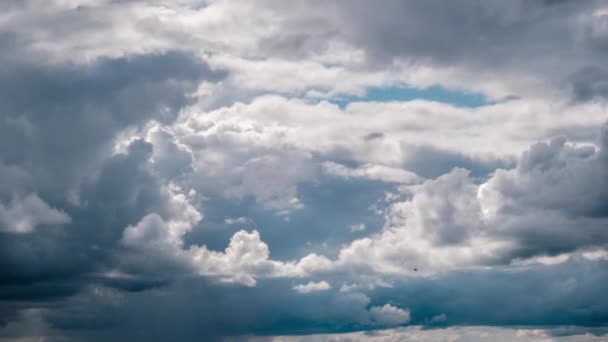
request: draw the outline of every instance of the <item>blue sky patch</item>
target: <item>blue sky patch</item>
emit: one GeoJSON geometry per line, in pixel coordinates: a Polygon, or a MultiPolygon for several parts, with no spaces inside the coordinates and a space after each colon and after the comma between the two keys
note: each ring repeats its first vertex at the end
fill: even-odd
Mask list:
{"type": "Polygon", "coordinates": [[[349,103],[356,102],[385,102],[402,101],[423,100],[439,102],[449,104],[457,107],[474,108],[492,104],[494,103],[481,94],[450,90],[440,86],[433,86],[426,88],[417,88],[397,85],[386,87],[374,87],[368,89],[365,96],[341,96],[328,101],[335,104],[344,109],[349,103]]]}

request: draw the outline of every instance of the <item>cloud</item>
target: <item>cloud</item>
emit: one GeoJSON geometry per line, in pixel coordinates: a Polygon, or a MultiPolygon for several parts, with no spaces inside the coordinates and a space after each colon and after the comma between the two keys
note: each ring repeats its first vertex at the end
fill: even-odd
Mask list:
{"type": "Polygon", "coordinates": [[[437,315],[432,317],[430,321],[431,324],[440,324],[446,321],[447,321],[447,315],[446,315],[442,313],[442,314],[437,315]]]}
{"type": "Polygon", "coordinates": [[[321,282],[311,282],[304,284],[295,285],[293,288],[296,292],[303,294],[312,293],[310,292],[326,291],[332,288],[330,284],[328,282],[324,281],[319,281],[321,282]]]}
{"type": "Polygon", "coordinates": [[[240,224],[250,223],[251,220],[249,218],[240,216],[242,217],[234,218],[226,218],[223,222],[229,225],[240,224]]]}
{"type": "Polygon", "coordinates": [[[499,169],[483,183],[477,185],[467,170],[456,168],[441,177],[402,189],[409,196],[406,200],[391,203],[385,211],[385,224],[381,232],[354,241],[341,249],[334,263],[336,269],[354,269],[383,274],[409,274],[415,267],[424,273],[493,265],[506,265],[527,260],[552,263],[567,260],[567,254],[605,247],[607,240],[601,229],[606,223],[605,197],[608,193],[601,183],[606,174],[606,129],[604,125],[598,140],[599,148],[569,146],[562,137],[534,145],[519,158],[516,168],[505,170],[499,169]]]}
{"type": "MultiPolygon", "coordinates": [[[[332,291],[319,292],[317,296],[307,296],[304,301],[300,295],[288,295],[293,292],[290,282],[265,281],[263,286],[247,288],[206,285],[202,279],[192,279],[160,290],[144,292],[122,297],[123,301],[109,302],[103,298],[121,295],[114,291],[100,290],[95,292],[89,291],[79,296],[78,303],[99,298],[94,306],[81,305],[78,312],[56,312],[53,322],[67,324],[93,324],[95,319],[106,319],[108,315],[135,318],[124,321],[117,318],[113,324],[124,327],[119,330],[98,328],[94,333],[107,337],[112,336],[112,331],[126,331],[128,335],[137,334],[137,327],[154,320],[153,313],[141,309],[141,303],[158,303],[174,316],[190,317],[193,310],[199,314],[197,320],[160,321],[149,331],[150,335],[167,333],[168,325],[178,324],[180,333],[197,336],[201,328],[210,329],[216,322],[225,321],[230,322],[223,332],[244,332],[253,323],[263,331],[297,331],[297,329],[318,327],[335,328],[357,319],[364,323],[369,316],[370,298],[360,294],[332,299],[327,297],[332,291]],[[300,324],[287,326],[280,321],[287,311],[300,324]],[[227,308],[241,302],[241,310],[235,311],[227,308]],[[167,297],[168,290],[177,295],[167,297]],[[203,309],[200,305],[201,301],[207,303],[203,309]],[[88,315],[89,310],[98,315],[88,315]]],[[[533,269],[528,272],[494,272],[480,276],[471,273],[451,276],[434,280],[406,280],[394,289],[384,289],[379,293],[369,293],[375,302],[371,307],[383,307],[386,296],[398,301],[394,306],[409,307],[412,312],[412,324],[419,324],[421,320],[437,315],[437,310],[447,310],[447,315],[458,318],[458,322],[498,322],[506,317],[520,321],[537,321],[541,317],[546,322],[562,321],[577,324],[602,310],[593,304],[594,296],[601,293],[601,288],[596,284],[606,276],[601,265],[596,264],[590,269],[563,267],[559,270],[548,268],[533,269]],[[565,292],[563,287],[552,287],[548,290],[538,281],[539,277],[548,281],[556,281],[564,277],[564,272],[581,280],[579,289],[573,292],[565,292]],[[539,308],[533,298],[543,294],[543,301],[548,301],[565,310],[566,315],[556,314],[554,310],[534,310],[539,308]],[[578,302],[579,307],[591,309],[590,313],[572,312],[565,309],[578,302]],[[482,304],[489,301],[496,305],[502,305],[506,309],[500,312],[482,304]],[[430,297],[459,299],[428,302],[430,297]],[[503,290],[499,294],[495,288],[487,288],[491,284],[503,290]],[[469,312],[468,316],[456,315],[463,310],[469,312]],[[503,288],[504,281],[512,285],[503,288]],[[512,298],[522,298],[515,303],[512,298]]]]}
{"type": "Polygon", "coordinates": [[[380,233],[353,241],[350,245],[342,249],[336,262],[339,267],[365,267],[380,273],[395,273],[412,272],[415,267],[424,272],[442,270],[475,265],[483,260],[495,258],[499,250],[508,246],[505,242],[493,239],[485,234],[485,225],[479,218],[480,210],[477,198],[477,186],[470,180],[467,171],[460,169],[456,169],[450,173],[412,188],[412,199],[391,204],[387,210],[385,227],[380,233]]]}
{"type": "Polygon", "coordinates": [[[608,130],[605,125],[607,28],[606,5],[600,1],[443,1],[327,2],[312,0],[290,5],[274,0],[248,2],[182,0],[178,1],[28,0],[6,2],[0,21],[0,121],[0,339],[101,340],[206,340],[288,339],[398,340],[402,339],[467,340],[601,339],[608,316],[601,285],[606,283],[608,199],[608,130]],[[434,100],[378,101],[377,94],[400,88],[416,94],[443,88],[434,100]],[[447,94],[476,94],[488,101],[473,109],[441,100],[447,94]],[[522,326],[520,332],[503,326],[522,326]]]}
{"type": "MultiPolygon", "coordinates": [[[[541,139],[546,139],[558,129],[583,124],[599,126],[606,120],[603,112],[595,106],[581,104],[573,107],[552,106],[544,102],[507,102],[475,109],[454,107],[449,105],[419,100],[406,102],[379,103],[375,102],[356,102],[343,109],[326,102],[314,103],[278,96],[260,96],[247,103],[239,103],[216,110],[207,111],[197,105],[189,107],[174,126],[175,139],[192,149],[202,174],[208,177],[216,175],[222,167],[245,169],[245,162],[251,159],[250,168],[258,164],[273,165],[285,160],[291,163],[303,163],[315,156],[338,159],[326,161],[351,167],[362,167],[358,174],[373,174],[378,178],[392,168],[410,167],[433,178],[449,171],[454,164],[471,169],[477,175],[491,172],[493,168],[511,166],[510,159],[541,139]],[[384,132],[384,138],[365,141],[359,137],[379,131],[384,132]],[[490,138],[497,143],[491,146],[485,142],[490,138]],[[525,119],[534,112],[534,119],[525,119]],[[571,119],[578,114],[578,120],[571,119]]],[[[293,170],[277,178],[304,177],[311,172],[305,169],[297,173],[293,170]]]]}
{"type": "MultiPolygon", "coordinates": [[[[261,239],[258,231],[249,232],[242,230],[236,232],[223,252],[212,251],[205,246],[190,245],[187,249],[183,244],[183,237],[202,217],[199,212],[188,203],[188,198],[179,193],[174,193],[170,190],[176,210],[174,216],[166,220],[156,213],[146,215],[135,225],[126,227],[120,242],[136,253],[131,254],[125,259],[127,270],[139,273],[158,273],[158,265],[164,265],[160,274],[169,274],[174,270],[181,270],[194,275],[217,277],[220,281],[241,283],[247,286],[256,286],[256,278],[291,277],[301,277],[307,275],[310,269],[322,272],[329,259],[311,254],[296,262],[282,262],[269,259],[269,246],[261,239]]],[[[312,290],[308,285],[303,291],[312,290]]],[[[321,283],[321,288],[326,284],[321,283]]]]}
{"type": "Polygon", "coordinates": [[[467,1],[447,6],[438,0],[422,4],[392,1],[376,7],[364,0],[347,4],[321,3],[313,0],[299,5],[295,10],[275,1],[258,1],[239,5],[228,1],[213,1],[203,5],[198,1],[109,2],[105,1],[75,2],[51,1],[43,8],[31,1],[19,6],[13,5],[1,26],[3,31],[11,33],[13,44],[30,53],[42,54],[56,60],[84,61],[104,57],[117,57],[174,50],[197,52],[203,51],[211,55],[212,64],[231,69],[230,88],[251,92],[305,93],[312,90],[321,94],[358,93],[369,87],[402,82],[424,87],[439,83],[458,90],[474,88],[501,98],[518,92],[530,96],[558,96],[564,94],[563,84],[570,84],[570,75],[589,67],[600,67],[606,44],[604,4],[597,1],[570,2],[516,1],[507,4],[497,1],[483,2],[467,1]],[[440,25],[432,24],[430,18],[441,18],[440,25]]]}
{"type": "MultiPolygon", "coordinates": [[[[293,281],[289,279],[263,279],[254,287],[213,282],[201,278],[181,277],[163,287],[131,293],[103,287],[93,286],[71,298],[64,308],[41,312],[41,317],[68,336],[99,340],[115,337],[144,337],[160,339],[177,334],[183,339],[195,339],[205,332],[213,337],[242,335],[244,339],[257,335],[308,335],[320,330],[342,333],[381,328],[380,322],[373,319],[372,308],[378,312],[387,304],[398,312],[397,317],[406,317],[397,308],[410,312],[411,329],[440,334],[453,329],[492,329],[501,329],[505,326],[522,325],[532,328],[542,327],[553,330],[563,325],[576,326],[572,334],[588,332],[600,335],[602,330],[593,329],[594,322],[601,322],[607,311],[606,305],[596,300],[603,292],[602,284],[607,278],[605,262],[587,262],[579,259],[555,266],[535,265],[514,272],[495,269],[479,272],[474,271],[445,274],[434,278],[410,278],[394,279],[392,287],[380,287],[349,292],[323,291],[305,297],[293,291],[293,281]],[[450,324],[444,329],[423,329],[430,319],[442,314],[449,316],[450,324]],[[164,308],[162,317],[152,310],[146,304],[164,308]],[[183,318],[179,320],[162,319],[168,315],[183,318]],[[572,287],[570,278],[576,279],[576,287],[572,287]],[[287,315],[291,318],[287,324],[283,318],[287,315]],[[551,303],[550,308],[539,303],[551,303]],[[240,305],[238,310],[233,310],[236,304],[240,305]]],[[[487,339],[498,333],[489,331],[487,339]]]]}
{"type": "Polygon", "coordinates": [[[519,329],[504,327],[452,327],[444,329],[426,329],[419,327],[407,327],[368,332],[363,332],[325,335],[321,334],[305,336],[279,336],[254,338],[250,341],[267,341],[276,342],[281,341],[298,342],[321,341],[347,341],[351,342],[364,341],[374,341],[391,342],[413,340],[428,340],[446,342],[455,340],[476,342],[493,341],[520,341],[524,342],[543,341],[601,341],[604,336],[596,336],[586,332],[593,329],[582,329],[579,333],[568,336],[557,337],[552,335],[560,329],[547,328],[543,329],[519,329]]]}
{"type": "Polygon", "coordinates": [[[360,223],[358,224],[354,224],[349,226],[349,230],[352,232],[360,232],[366,230],[366,228],[367,228],[365,224],[360,223]]]}
{"type": "Polygon", "coordinates": [[[401,183],[414,183],[419,179],[417,175],[409,171],[378,165],[366,164],[356,169],[350,169],[342,165],[332,162],[323,163],[324,171],[332,175],[345,178],[366,178],[372,180],[401,183]]]}
{"type": "MultiPolygon", "coordinates": [[[[0,173],[7,182],[0,186],[0,201],[2,208],[2,230],[0,239],[3,274],[0,285],[5,298],[31,298],[36,302],[73,295],[96,274],[107,273],[116,267],[116,251],[123,229],[142,217],[146,211],[157,211],[163,215],[167,209],[161,184],[165,183],[148,164],[152,151],[151,145],[138,140],[129,145],[123,152],[113,155],[112,144],[123,132],[146,125],[150,121],[169,122],[177,115],[176,111],[188,102],[188,93],[196,87],[198,81],[206,77],[220,77],[195,58],[177,52],[167,52],[161,54],[133,56],[126,58],[101,58],[84,64],[49,61],[36,54],[20,59],[7,58],[2,69],[2,116],[0,124],[0,173]],[[29,234],[8,233],[16,230],[34,232],[29,234]]],[[[163,279],[137,279],[121,282],[107,278],[94,276],[98,281],[139,289],[158,285],[163,279]]]]}
{"type": "Polygon", "coordinates": [[[16,168],[30,181],[20,186],[36,190],[41,196],[46,198],[46,193],[63,193],[69,188],[74,189],[87,177],[95,173],[104,159],[108,157],[113,140],[122,131],[145,124],[152,119],[167,123],[176,117],[176,110],[188,103],[188,93],[195,90],[198,81],[206,77],[213,78],[222,76],[213,72],[202,62],[190,56],[175,52],[154,55],[144,55],[113,59],[105,58],[93,61],[87,65],[73,64],[57,64],[27,60],[9,61],[1,71],[2,109],[4,114],[0,122],[0,143],[4,146],[0,151],[0,161],[5,165],[16,168]]]}
{"type": "Polygon", "coordinates": [[[376,306],[370,308],[370,314],[373,321],[380,325],[386,326],[390,326],[406,324],[410,321],[410,312],[406,310],[393,306],[389,304],[385,304],[384,306],[376,306]]]}
{"type": "Polygon", "coordinates": [[[40,225],[59,225],[68,223],[72,220],[66,213],[50,207],[35,194],[30,194],[20,200],[13,199],[7,208],[0,203],[0,230],[16,233],[32,233],[36,227],[40,225]]]}

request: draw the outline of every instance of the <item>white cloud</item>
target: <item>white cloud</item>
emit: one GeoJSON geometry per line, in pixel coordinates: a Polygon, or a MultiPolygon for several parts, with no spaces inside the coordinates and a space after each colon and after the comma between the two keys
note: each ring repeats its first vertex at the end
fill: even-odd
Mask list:
{"type": "Polygon", "coordinates": [[[482,260],[491,259],[502,249],[508,246],[506,242],[493,239],[485,234],[485,227],[479,218],[480,212],[476,197],[477,186],[471,182],[466,171],[457,169],[450,173],[433,180],[411,188],[413,196],[410,200],[392,203],[387,210],[385,227],[381,233],[357,240],[341,250],[336,261],[339,267],[359,267],[363,265],[378,273],[413,273],[414,267],[419,270],[418,274],[476,265],[482,260]]]}
{"type": "Polygon", "coordinates": [[[299,284],[294,286],[293,289],[297,292],[303,294],[305,294],[313,292],[326,291],[331,289],[332,288],[330,284],[329,283],[325,281],[314,282],[310,282],[305,284],[299,284]]]}
{"type": "Polygon", "coordinates": [[[366,225],[362,223],[357,223],[359,224],[354,224],[349,226],[349,230],[352,232],[360,232],[366,230],[366,225]]]}
{"type": "Polygon", "coordinates": [[[325,172],[329,174],[344,178],[362,178],[386,182],[403,183],[409,184],[419,181],[419,177],[414,173],[406,170],[384,166],[383,165],[365,164],[355,169],[333,162],[326,162],[322,164],[325,172]]]}
{"type": "Polygon", "coordinates": [[[161,135],[171,143],[159,143],[159,165],[167,165],[167,170],[176,165],[192,166],[194,172],[189,178],[189,185],[201,191],[218,193],[231,201],[252,197],[267,209],[288,217],[289,213],[305,206],[298,193],[298,185],[302,183],[315,183],[322,174],[394,183],[412,184],[422,181],[416,174],[403,168],[403,164],[419,146],[431,146],[438,149],[481,158],[508,158],[523,151],[532,143],[558,130],[577,124],[593,126],[604,120],[604,113],[598,105],[585,105],[565,107],[534,101],[508,102],[475,109],[456,108],[448,105],[425,101],[386,103],[353,103],[343,110],[326,102],[314,103],[277,96],[260,96],[248,103],[239,103],[209,111],[202,105],[196,104],[183,110],[178,120],[169,127],[161,128],[153,127],[142,133],[148,140],[159,139],[161,135]],[[338,155],[347,156],[356,166],[346,166],[333,160],[338,155]],[[365,139],[371,134],[382,134],[382,139],[365,139]],[[169,162],[181,154],[183,163],[169,162]],[[172,156],[165,164],[161,163],[161,156],[172,156]]]}
{"type": "Polygon", "coordinates": [[[298,261],[289,261],[283,262],[270,259],[268,245],[262,241],[258,231],[247,232],[242,230],[234,234],[230,240],[228,247],[222,252],[209,251],[205,246],[194,246],[186,251],[195,272],[201,275],[214,276],[225,282],[237,282],[249,286],[256,286],[256,278],[297,277],[305,277],[311,275],[311,272],[322,272],[329,260],[326,258],[311,254],[298,261]]]}
{"type": "Polygon", "coordinates": [[[605,201],[608,195],[607,189],[600,185],[608,169],[606,154],[606,130],[604,129],[599,149],[566,145],[563,139],[534,145],[521,156],[516,168],[509,170],[499,170],[483,183],[477,185],[466,170],[456,169],[435,179],[405,188],[408,199],[391,203],[385,211],[385,224],[382,231],[369,237],[358,239],[341,249],[332,266],[336,269],[353,269],[382,274],[429,274],[457,269],[483,267],[498,264],[520,266],[535,264],[555,265],[568,261],[572,255],[583,252],[582,257],[601,258],[603,245],[608,239],[602,227],[608,222],[605,201]]]}
{"type": "Polygon", "coordinates": [[[239,217],[235,218],[226,218],[224,221],[224,223],[229,225],[242,224],[250,223],[251,221],[251,219],[247,217],[239,217]]]}
{"type": "Polygon", "coordinates": [[[209,250],[205,245],[193,245],[186,248],[183,243],[184,235],[193,229],[196,224],[200,222],[203,216],[190,202],[195,194],[191,192],[186,193],[180,188],[170,184],[164,191],[168,201],[169,215],[166,219],[155,213],[147,214],[135,225],[129,226],[123,231],[122,244],[136,253],[125,256],[125,265],[143,271],[158,270],[158,265],[166,265],[170,268],[184,269],[194,274],[213,277],[225,282],[235,282],[250,286],[256,286],[256,278],[303,277],[331,269],[331,260],[312,253],[297,261],[277,261],[269,258],[269,247],[261,238],[259,232],[255,230],[251,232],[240,230],[233,235],[224,251],[209,250]]]}
{"type": "Polygon", "coordinates": [[[410,314],[409,310],[400,308],[389,304],[385,304],[384,306],[377,306],[371,307],[369,311],[371,318],[376,324],[384,326],[393,326],[405,324],[410,321],[410,314]]]}
{"type": "Polygon", "coordinates": [[[201,169],[226,164],[231,166],[237,157],[243,158],[250,154],[266,154],[270,151],[288,152],[294,157],[299,153],[315,153],[326,155],[340,151],[349,153],[354,160],[366,166],[349,171],[330,163],[325,168],[345,174],[380,178],[388,177],[392,181],[413,177],[397,170],[410,150],[418,146],[432,146],[439,149],[476,156],[509,156],[520,153],[539,140],[551,135],[556,131],[577,125],[598,126],[606,119],[601,106],[589,104],[568,107],[537,101],[523,101],[507,102],[479,108],[460,108],[428,101],[419,101],[384,103],[361,102],[353,103],[343,110],[334,105],[324,102],[315,104],[277,96],[260,96],[248,103],[240,103],[207,112],[195,105],[183,112],[174,129],[178,140],[194,151],[201,169]],[[365,140],[366,135],[382,133],[383,139],[365,140]],[[225,151],[230,148],[232,154],[227,156],[225,151]],[[578,120],[572,119],[575,113],[578,120]],[[488,144],[488,139],[495,143],[488,144]]]}
{"type": "Polygon", "coordinates": [[[70,216],[64,212],[51,207],[36,195],[32,193],[22,198],[14,197],[8,205],[0,204],[0,231],[15,233],[30,233],[34,231],[37,226],[44,225],[61,225],[71,222],[70,216]]]}
{"type": "Polygon", "coordinates": [[[438,315],[432,317],[432,318],[430,321],[430,323],[442,323],[446,321],[447,321],[447,315],[443,313],[438,315]]]}
{"type": "Polygon", "coordinates": [[[605,341],[605,336],[597,336],[590,333],[585,333],[585,329],[571,333],[561,334],[560,328],[536,329],[516,329],[501,327],[479,326],[457,326],[438,329],[426,329],[421,326],[409,326],[398,328],[377,330],[372,333],[366,332],[357,332],[337,334],[321,334],[301,336],[279,336],[247,339],[253,342],[314,342],[318,341],[325,342],[343,341],[356,342],[372,341],[383,342],[422,341],[452,342],[456,341],[487,342],[508,342],[512,341],[531,342],[581,342],[585,341],[594,342],[605,341]]]}
{"type": "Polygon", "coordinates": [[[589,260],[608,260],[608,250],[590,250],[592,251],[585,252],[581,255],[585,258],[589,260]]]}

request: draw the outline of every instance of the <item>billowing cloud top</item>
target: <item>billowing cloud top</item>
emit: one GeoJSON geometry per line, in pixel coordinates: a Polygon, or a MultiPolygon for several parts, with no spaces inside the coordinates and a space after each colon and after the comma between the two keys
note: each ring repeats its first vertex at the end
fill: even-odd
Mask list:
{"type": "Polygon", "coordinates": [[[0,340],[102,341],[165,340],[194,341],[452,340],[470,341],[605,340],[608,329],[608,206],[608,4],[599,0],[320,1],[136,0],[9,0],[0,4],[0,208],[0,340]]]}

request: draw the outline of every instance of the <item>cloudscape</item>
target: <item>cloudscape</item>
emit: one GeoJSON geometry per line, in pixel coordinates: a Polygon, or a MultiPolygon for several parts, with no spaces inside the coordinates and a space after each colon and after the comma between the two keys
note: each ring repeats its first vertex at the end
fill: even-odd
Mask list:
{"type": "Polygon", "coordinates": [[[250,341],[254,342],[357,341],[608,341],[608,2],[601,0],[296,0],[4,0],[0,2],[0,341],[250,341]]]}

